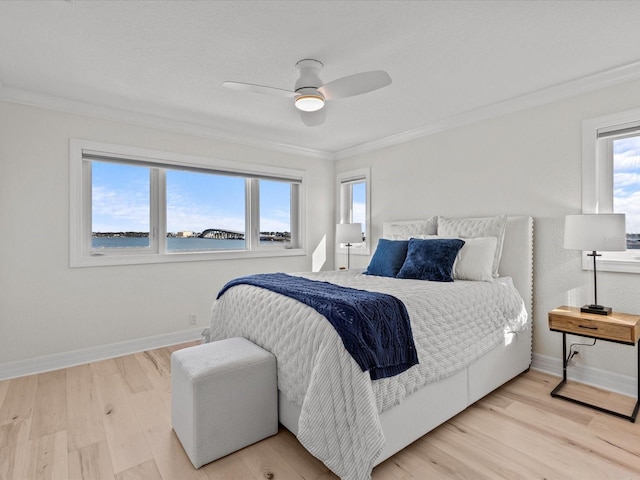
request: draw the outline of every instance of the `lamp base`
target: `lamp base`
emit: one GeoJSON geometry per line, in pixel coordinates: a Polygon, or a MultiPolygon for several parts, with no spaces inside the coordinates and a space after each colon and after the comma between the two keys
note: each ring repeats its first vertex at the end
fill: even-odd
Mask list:
{"type": "Polygon", "coordinates": [[[596,305],[593,304],[589,305],[585,305],[581,307],[581,312],[594,314],[605,315],[610,315],[612,311],[611,307],[607,307],[600,305],[596,305]]]}

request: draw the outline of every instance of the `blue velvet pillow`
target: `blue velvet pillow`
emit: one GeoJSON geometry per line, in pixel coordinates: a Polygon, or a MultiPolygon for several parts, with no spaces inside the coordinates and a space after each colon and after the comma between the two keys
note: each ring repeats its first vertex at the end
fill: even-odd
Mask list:
{"type": "Polygon", "coordinates": [[[409,241],[405,240],[395,241],[384,239],[379,239],[377,247],[365,274],[388,277],[395,277],[405,262],[409,241]]]}
{"type": "Polygon", "coordinates": [[[453,274],[453,266],[457,255],[465,242],[459,239],[418,239],[412,238],[409,242],[407,255],[404,263],[397,275],[397,278],[427,280],[433,281],[448,282],[454,281],[453,274]]]}

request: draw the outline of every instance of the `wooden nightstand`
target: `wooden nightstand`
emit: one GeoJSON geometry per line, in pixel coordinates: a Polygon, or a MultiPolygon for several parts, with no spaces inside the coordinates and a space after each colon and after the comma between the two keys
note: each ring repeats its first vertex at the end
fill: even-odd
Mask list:
{"type": "MultiPolygon", "coordinates": [[[[561,332],[563,336],[563,379],[551,393],[552,397],[560,398],[635,422],[640,405],[640,382],[639,380],[635,406],[631,416],[593,405],[558,393],[567,382],[567,367],[568,363],[566,341],[566,335],[569,334],[630,345],[637,345],[640,351],[640,316],[615,312],[606,316],[581,312],[579,307],[562,306],[549,312],[548,317],[550,330],[561,332]]],[[[640,377],[640,352],[638,352],[638,374],[640,377]]]]}

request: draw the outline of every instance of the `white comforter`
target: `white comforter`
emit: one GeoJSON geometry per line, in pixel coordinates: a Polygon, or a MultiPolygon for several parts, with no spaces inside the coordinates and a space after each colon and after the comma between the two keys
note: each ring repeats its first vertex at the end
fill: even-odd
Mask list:
{"type": "Polygon", "coordinates": [[[301,276],[360,289],[389,293],[402,300],[408,310],[420,363],[398,376],[372,381],[367,372],[362,372],[342,344],[340,338],[330,323],[313,309],[297,301],[261,288],[245,285],[233,287],[214,303],[212,310],[211,341],[241,335],[273,353],[277,358],[278,388],[289,400],[301,406],[298,437],[302,445],[344,480],[362,480],[370,478],[372,467],[385,442],[378,414],[396,405],[406,396],[427,384],[455,373],[505,340],[505,333],[521,331],[526,324],[527,316],[523,301],[508,277],[492,283],[463,281],[448,283],[395,279],[364,275],[358,270],[308,273],[301,276]]]}

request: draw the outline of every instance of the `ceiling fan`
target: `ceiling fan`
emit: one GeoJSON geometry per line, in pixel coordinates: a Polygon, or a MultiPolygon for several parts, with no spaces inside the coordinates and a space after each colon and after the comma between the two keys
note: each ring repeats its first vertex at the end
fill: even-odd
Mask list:
{"type": "Polygon", "coordinates": [[[222,86],[236,90],[293,98],[295,107],[299,110],[303,121],[307,126],[313,126],[321,124],[324,120],[326,111],[324,107],[326,101],[355,96],[373,91],[389,85],[392,81],[390,76],[383,70],[370,71],[347,76],[325,83],[318,77],[323,65],[320,61],[312,59],[304,59],[299,61],[295,65],[299,75],[293,90],[288,90],[267,86],[231,81],[223,82],[222,86]]]}

